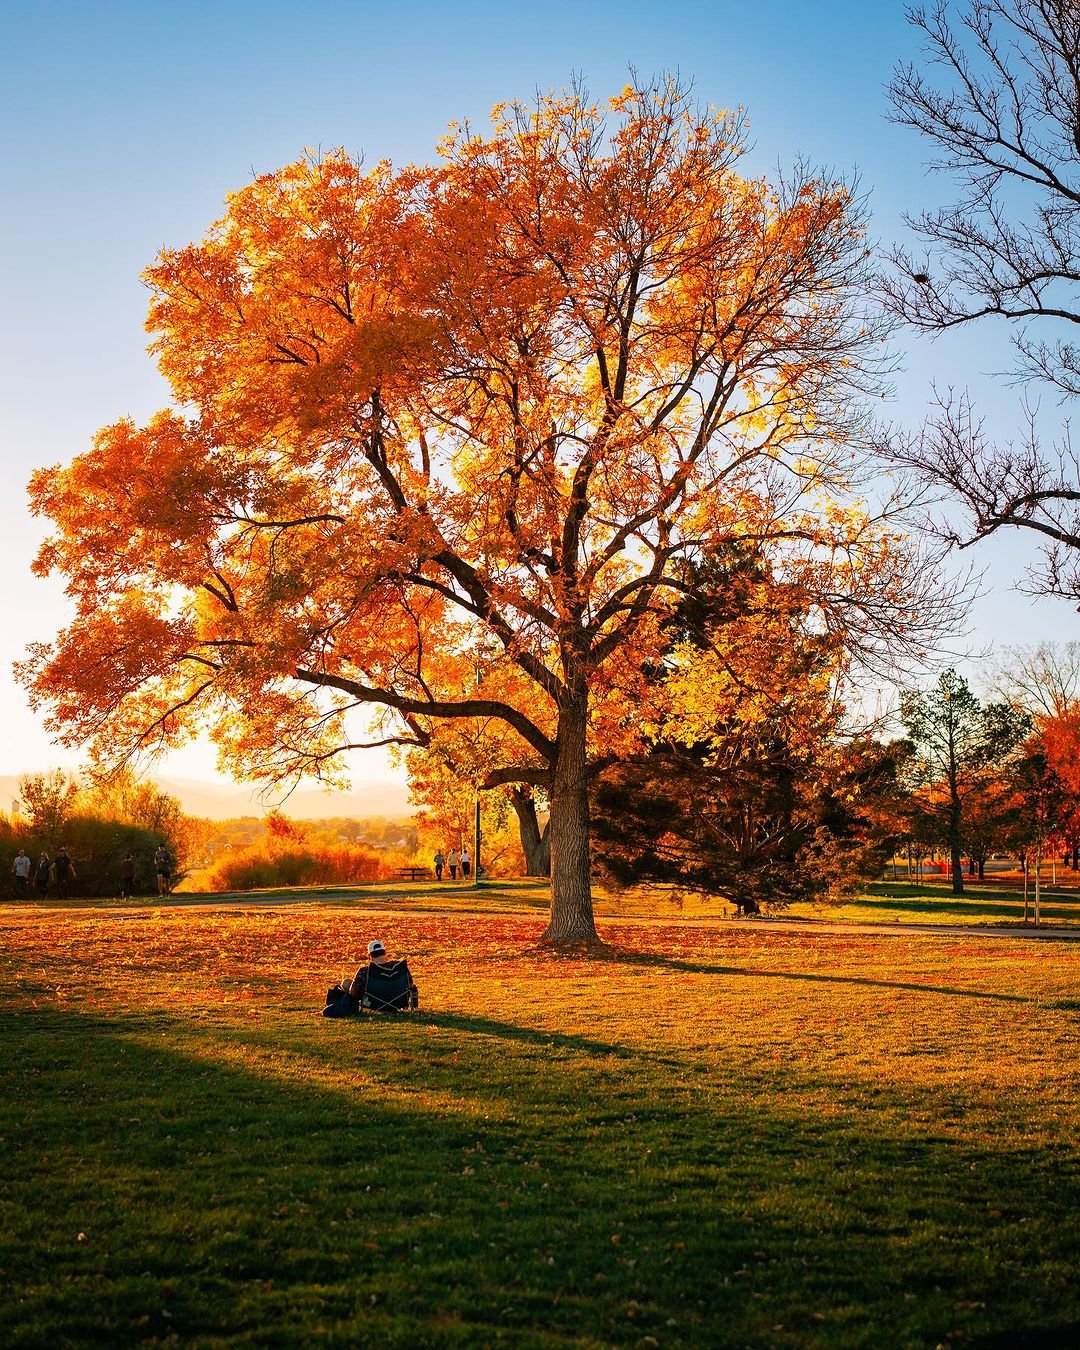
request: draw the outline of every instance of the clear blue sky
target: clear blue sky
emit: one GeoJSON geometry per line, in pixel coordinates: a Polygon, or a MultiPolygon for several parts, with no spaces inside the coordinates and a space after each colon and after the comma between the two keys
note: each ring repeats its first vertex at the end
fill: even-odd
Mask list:
{"type": "MultiPolygon", "coordinates": [[[[6,673],[27,642],[48,639],[66,614],[57,587],[31,579],[28,566],[42,531],[26,512],[24,485],[33,467],[66,459],[85,448],[97,427],[125,414],[142,419],[166,401],[166,391],[145,353],[143,269],[160,247],[198,238],[219,213],[226,192],[314,147],[343,145],[373,159],[425,160],[450,119],[484,120],[494,102],[565,84],[580,72],[597,98],[621,88],[631,65],[644,74],[677,69],[694,80],[702,101],[748,108],[755,145],[753,167],[764,172],[799,155],[847,174],[857,170],[871,195],[877,237],[898,237],[900,211],[928,205],[945,187],[925,178],[926,146],[885,120],[884,85],[897,58],[917,51],[899,0],[845,0],[819,5],[772,0],[750,4],[595,0],[530,7],[485,3],[391,5],[327,0],[311,8],[265,0],[58,3],[9,5],[0,24],[0,123],[4,138],[4,207],[0,219],[0,437],[7,476],[0,523],[7,595],[0,653],[0,714],[5,732],[0,774],[62,762],[6,673]]],[[[913,426],[923,416],[930,377],[970,385],[1004,435],[1013,430],[1012,398],[993,377],[1010,359],[1000,336],[986,331],[934,345],[898,338],[908,363],[895,415],[913,426]]],[[[1015,537],[981,555],[991,593],[974,616],[999,642],[1077,637],[1076,615],[1060,604],[1027,602],[1009,591],[1009,582],[1033,556],[1025,541],[1015,537]]],[[[193,753],[173,771],[205,774],[210,761],[193,753]]],[[[384,770],[374,761],[356,764],[356,778],[384,770]]]]}

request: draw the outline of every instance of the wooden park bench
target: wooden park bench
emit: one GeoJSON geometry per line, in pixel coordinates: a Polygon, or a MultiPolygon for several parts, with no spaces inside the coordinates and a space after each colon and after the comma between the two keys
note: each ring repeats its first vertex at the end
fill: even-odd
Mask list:
{"type": "Polygon", "coordinates": [[[403,866],[398,869],[400,875],[403,880],[414,881],[431,878],[432,873],[430,867],[420,866],[403,866]]]}

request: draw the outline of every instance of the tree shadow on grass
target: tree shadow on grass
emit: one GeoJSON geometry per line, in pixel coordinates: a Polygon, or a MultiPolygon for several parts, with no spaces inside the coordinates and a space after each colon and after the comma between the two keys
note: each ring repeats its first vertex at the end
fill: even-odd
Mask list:
{"type": "MultiPolygon", "coordinates": [[[[1012,894],[972,893],[969,899],[948,895],[926,896],[897,896],[862,895],[857,900],[859,908],[893,910],[898,909],[925,914],[930,919],[936,914],[962,915],[974,920],[1019,921],[1023,920],[1024,906],[1023,897],[1012,894]]],[[[1049,904],[1045,899],[1041,901],[1040,911],[1043,918],[1075,919],[1080,916],[1080,902],[1062,901],[1061,897],[1053,897],[1049,904]]],[[[1029,902],[1029,911],[1033,909],[1034,899],[1033,894],[1029,902]]]]}
{"type": "Polygon", "coordinates": [[[441,1012],[417,1013],[418,1018],[427,1024],[444,1030],[492,1037],[547,1049],[572,1050],[603,1058],[633,1059],[637,1053],[624,1044],[600,1041],[576,1034],[550,1031],[491,1019],[475,1015],[441,1012]]]}
{"type": "Polygon", "coordinates": [[[645,1057],[607,1069],[592,1057],[620,1052],[604,1042],[449,1014],[249,1032],[145,1015],[136,1021],[38,1011],[10,1021],[0,1118],[7,1159],[0,1217],[0,1266],[8,1292],[0,1317],[5,1346],[131,1344],[173,1340],[197,1344],[584,1347],[639,1344],[648,1336],[665,1346],[778,1344],[837,1347],[876,1344],[935,1344],[959,1326],[968,1337],[1075,1330],[1080,1305],[1054,1282],[1080,1255],[1068,1216],[1075,1201],[1075,1173],[1041,1152],[904,1131],[900,1097],[875,1112],[834,1111],[815,1119],[734,1087],[725,1093],[682,1089],[645,1057]],[[587,1063],[550,1056],[538,1070],[533,1046],[582,1051],[587,1063]]]}
{"type": "Polygon", "coordinates": [[[749,969],[735,966],[721,966],[667,957],[661,954],[641,953],[623,949],[614,949],[611,959],[620,963],[682,974],[690,973],[747,978],[760,978],[816,984],[854,986],[953,996],[1017,1004],[1027,1004],[1032,1001],[1029,996],[912,982],[883,980],[857,976],[828,975],[816,973],[749,969]]]}

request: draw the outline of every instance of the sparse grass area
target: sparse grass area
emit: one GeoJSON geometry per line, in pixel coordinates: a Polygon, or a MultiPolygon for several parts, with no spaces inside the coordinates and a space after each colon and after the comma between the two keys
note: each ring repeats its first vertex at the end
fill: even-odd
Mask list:
{"type": "Polygon", "coordinates": [[[537,886],[482,891],[483,913],[435,912],[448,892],[318,903],[0,910],[0,1008],[6,1028],[0,1104],[0,1340],[5,1346],[181,1344],[187,1346],[937,1346],[1062,1346],[1080,1337],[1080,1145],[1076,1060],[1080,1039],[1080,944],[991,938],[794,931],[772,923],[717,926],[671,919],[602,922],[615,959],[570,962],[528,950],[543,923],[537,886]],[[411,957],[423,1005],[414,1017],[331,1022],[314,1016],[326,988],[377,934],[411,957]]]}

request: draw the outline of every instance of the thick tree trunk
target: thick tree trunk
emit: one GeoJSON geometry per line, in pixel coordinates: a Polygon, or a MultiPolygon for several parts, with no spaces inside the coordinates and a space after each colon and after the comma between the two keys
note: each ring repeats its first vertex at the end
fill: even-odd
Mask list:
{"type": "Polygon", "coordinates": [[[551,859],[549,830],[547,824],[541,832],[537,815],[535,802],[529,790],[516,787],[512,790],[511,799],[518,819],[520,840],[526,863],[526,875],[532,877],[549,877],[551,873],[551,859]]]}
{"type": "Polygon", "coordinates": [[[551,851],[551,901],[550,922],[541,940],[555,944],[596,944],[599,940],[595,928],[592,909],[589,816],[586,763],[586,735],[587,695],[583,692],[560,710],[548,832],[551,851]]]}

